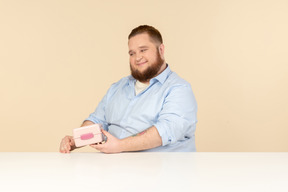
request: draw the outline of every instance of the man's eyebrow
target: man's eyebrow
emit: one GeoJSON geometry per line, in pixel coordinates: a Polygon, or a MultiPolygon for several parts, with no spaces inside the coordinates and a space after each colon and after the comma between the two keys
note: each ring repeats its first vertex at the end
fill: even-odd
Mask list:
{"type": "Polygon", "coordinates": [[[141,49],[142,48],[148,48],[148,46],[140,46],[139,48],[141,49]]]}
{"type": "MultiPolygon", "coordinates": [[[[138,49],[148,48],[150,47],[143,45],[145,46],[139,46],[138,49]]],[[[128,54],[129,53],[134,52],[134,50],[129,50],[128,54]]]]}

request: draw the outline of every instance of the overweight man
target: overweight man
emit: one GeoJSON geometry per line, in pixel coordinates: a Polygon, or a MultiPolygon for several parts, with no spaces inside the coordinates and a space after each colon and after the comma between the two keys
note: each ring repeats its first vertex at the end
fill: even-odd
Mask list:
{"type": "MultiPolygon", "coordinates": [[[[97,123],[103,126],[102,132],[107,138],[106,142],[102,144],[91,144],[90,146],[95,149],[104,153],[115,153],[135,151],[156,152],[192,152],[196,151],[195,142],[195,132],[197,120],[197,104],[193,93],[190,84],[171,70],[169,65],[165,62],[164,55],[164,47],[162,37],[159,31],[152,26],[142,25],[131,31],[128,37],[128,49],[130,63],[131,75],[123,78],[111,86],[93,113],[83,122],[82,126],[85,126],[97,123]]],[[[75,143],[72,136],[66,136],[61,140],[60,149],[60,153],[68,153],[76,148],[75,143]]]]}

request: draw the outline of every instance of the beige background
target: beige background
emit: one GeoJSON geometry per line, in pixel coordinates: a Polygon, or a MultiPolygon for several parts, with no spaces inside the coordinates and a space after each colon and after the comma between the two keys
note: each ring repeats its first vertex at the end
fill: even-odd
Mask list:
{"type": "MultiPolygon", "coordinates": [[[[81,122],[93,111],[112,83],[129,74],[127,37],[131,29],[141,24],[151,24],[162,32],[166,49],[166,60],[174,71],[191,83],[199,106],[196,142],[198,151],[288,151],[288,46],[288,1],[282,0],[259,1],[255,0],[233,1],[225,0],[149,1],[89,1],[53,0],[42,1],[0,0],[0,92],[0,151],[57,151],[61,138],[67,134],[72,134],[72,129],[80,126],[81,122]]],[[[79,151],[92,151],[88,146],[79,151]]]]}

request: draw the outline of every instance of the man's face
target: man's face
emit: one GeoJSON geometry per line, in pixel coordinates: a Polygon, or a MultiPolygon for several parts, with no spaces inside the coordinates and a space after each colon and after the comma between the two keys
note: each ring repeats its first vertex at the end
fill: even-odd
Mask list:
{"type": "Polygon", "coordinates": [[[159,74],[165,64],[163,56],[164,47],[161,45],[157,46],[156,43],[152,42],[148,34],[144,33],[143,34],[139,34],[131,38],[130,39],[128,43],[130,59],[130,67],[132,76],[136,79],[142,82],[146,82],[150,80],[152,78],[159,74]]]}

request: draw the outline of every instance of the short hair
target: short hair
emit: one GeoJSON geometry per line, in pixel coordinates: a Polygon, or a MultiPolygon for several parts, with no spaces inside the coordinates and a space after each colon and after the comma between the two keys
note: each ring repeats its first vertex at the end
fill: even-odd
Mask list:
{"type": "Polygon", "coordinates": [[[151,26],[147,25],[141,25],[137,27],[132,30],[128,37],[128,40],[133,37],[139,34],[147,33],[151,39],[152,40],[157,43],[158,43],[162,44],[163,42],[162,36],[161,35],[159,31],[155,28],[151,26]]]}

